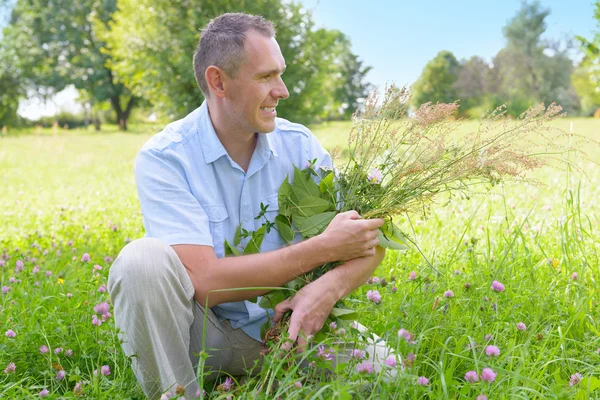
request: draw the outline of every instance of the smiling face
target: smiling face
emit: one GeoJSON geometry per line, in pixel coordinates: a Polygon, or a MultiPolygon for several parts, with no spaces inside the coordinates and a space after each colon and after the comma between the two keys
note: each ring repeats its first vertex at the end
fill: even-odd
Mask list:
{"type": "Polygon", "coordinates": [[[285,69],[285,61],[278,44],[273,37],[267,37],[254,31],[249,31],[246,35],[245,44],[245,61],[240,68],[237,77],[233,78],[229,77],[224,83],[224,99],[225,111],[230,121],[239,130],[250,133],[265,133],[272,132],[275,128],[276,107],[279,101],[288,97],[289,93],[281,77],[285,69]]]}

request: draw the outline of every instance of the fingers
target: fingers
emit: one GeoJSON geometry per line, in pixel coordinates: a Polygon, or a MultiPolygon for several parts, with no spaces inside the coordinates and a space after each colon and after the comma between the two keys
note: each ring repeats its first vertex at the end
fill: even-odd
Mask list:
{"type": "Polygon", "coordinates": [[[379,240],[377,237],[373,239],[366,243],[366,247],[371,250],[375,250],[375,249],[379,244],[379,240]]]}
{"type": "Polygon", "coordinates": [[[305,335],[301,333],[298,337],[297,342],[297,353],[301,353],[305,351],[306,349],[307,344],[306,337],[305,335]]]}
{"type": "Polygon", "coordinates": [[[373,219],[365,220],[365,224],[367,225],[369,229],[373,229],[371,230],[377,229],[382,226],[385,222],[386,221],[382,218],[375,218],[377,219],[373,219]]]}
{"type": "Polygon", "coordinates": [[[286,351],[290,351],[292,347],[298,338],[298,337],[300,330],[300,326],[299,324],[293,316],[293,313],[290,322],[290,326],[288,330],[289,338],[282,344],[281,348],[286,351]]]}
{"type": "Polygon", "coordinates": [[[291,310],[290,302],[291,298],[290,300],[289,298],[285,300],[276,305],[274,309],[274,315],[273,320],[275,323],[279,321],[287,311],[291,310]]]}

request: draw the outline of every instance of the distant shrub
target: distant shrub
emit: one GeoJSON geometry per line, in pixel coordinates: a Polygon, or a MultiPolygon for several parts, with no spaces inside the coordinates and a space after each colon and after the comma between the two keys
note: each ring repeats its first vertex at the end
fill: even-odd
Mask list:
{"type": "MultiPolygon", "coordinates": [[[[36,125],[40,125],[47,128],[53,126],[56,121],[61,128],[66,126],[70,129],[86,126],[86,123],[84,114],[76,114],[68,112],[63,111],[58,114],[53,116],[45,117],[40,118],[36,123],[36,125]]],[[[91,118],[88,119],[88,124],[92,124],[91,118]]]]}
{"type": "Polygon", "coordinates": [[[596,109],[596,110],[593,115],[594,118],[600,118],[600,108],[596,109]]]}

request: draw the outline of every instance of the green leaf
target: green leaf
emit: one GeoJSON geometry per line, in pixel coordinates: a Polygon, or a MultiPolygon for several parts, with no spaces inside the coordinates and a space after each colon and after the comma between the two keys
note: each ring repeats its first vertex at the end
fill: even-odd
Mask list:
{"type": "Polygon", "coordinates": [[[280,236],[287,244],[291,243],[295,235],[293,230],[291,226],[291,222],[288,217],[280,214],[276,216],[275,221],[276,226],[278,230],[280,236]]]}
{"type": "Polygon", "coordinates": [[[288,178],[286,177],[280,187],[278,194],[279,214],[284,215],[289,217],[291,214],[289,207],[290,200],[291,201],[296,204],[298,201],[297,197],[292,197],[292,188],[288,181],[288,178]]]}
{"type": "Polygon", "coordinates": [[[379,246],[380,246],[387,249],[398,250],[404,250],[408,249],[408,247],[398,242],[393,240],[389,237],[387,236],[380,230],[377,237],[379,241],[379,246]]]}
{"type": "Polygon", "coordinates": [[[242,227],[241,222],[238,226],[234,235],[234,245],[237,246],[241,243],[241,229],[242,227]]]}
{"type": "Polygon", "coordinates": [[[261,308],[268,309],[272,309],[278,304],[283,301],[287,298],[285,291],[281,290],[276,290],[268,293],[262,296],[258,304],[261,308]]]}
{"type": "Polygon", "coordinates": [[[225,256],[238,256],[243,254],[240,251],[236,246],[232,246],[226,239],[224,245],[225,252],[225,256]]]}
{"type": "Polygon", "coordinates": [[[393,222],[388,219],[381,228],[378,237],[381,246],[387,248],[398,250],[404,250],[408,248],[408,241],[404,235],[399,228],[397,228],[393,222]]]}
{"type": "Polygon", "coordinates": [[[313,180],[310,176],[304,173],[296,167],[294,165],[294,180],[293,184],[294,192],[298,197],[298,201],[305,197],[319,197],[320,195],[319,187],[313,180]]]}
{"type": "Polygon", "coordinates": [[[297,290],[304,286],[306,283],[307,282],[303,279],[299,278],[296,278],[286,284],[286,287],[291,288],[289,289],[297,290]]]}
{"type": "Polygon", "coordinates": [[[314,335],[313,342],[317,344],[322,342],[326,340],[327,338],[327,336],[323,329],[314,335]]]}
{"type": "Polygon", "coordinates": [[[333,208],[335,209],[337,205],[337,197],[336,195],[337,191],[335,186],[334,179],[335,175],[333,171],[331,171],[323,178],[319,184],[319,188],[321,193],[321,197],[329,201],[333,204],[333,208]]]}
{"type": "Polygon", "coordinates": [[[358,315],[358,313],[354,310],[339,308],[335,307],[330,311],[330,316],[331,316],[335,318],[346,319],[356,319],[358,315]]]}
{"type": "Polygon", "coordinates": [[[256,254],[260,252],[260,248],[265,235],[266,225],[262,225],[258,230],[252,233],[251,238],[244,250],[244,255],[252,254],[256,254]]]}
{"type": "Polygon", "coordinates": [[[586,391],[588,390],[588,384],[589,386],[589,393],[590,393],[600,388],[600,379],[597,378],[593,376],[589,376],[591,377],[584,377],[578,385],[578,386],[586,391]]]}
{"type": "Polygon", "coordinates": [[[327,195],[331,193],[334,189],[334,173],[335,172],[331,171],[323,178],[319,184],[319,188],[322,195],[327,195]]]}
{"type": "Polygon", "coordinates": [[[298,206],[299,214],[308,217],[327,211],[331,205],[328,201],[318,197],[306,197],[299,200],[298,206]]]}
{"type": "Polygon", "coordinates": [[[298,216],[294,215],[293,220],[295,226],[300,232],[304,238],[307,238],[315,236],[322,232],[328,225],[335,216],[336,212],[331,211],[314,215],[310,217],[306,217],[298,216]]]}

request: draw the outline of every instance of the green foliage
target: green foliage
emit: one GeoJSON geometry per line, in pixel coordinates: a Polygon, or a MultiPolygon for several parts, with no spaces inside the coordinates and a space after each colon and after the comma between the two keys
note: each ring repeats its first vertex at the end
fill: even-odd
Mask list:
{"type": "MultiPolygon", "coordinates": [[[[600,106],[600,33],[596,33],[592,39],[587,39],[581,36],[576,37],[580,44],[585,57],[573,74],[572,79],[573,86],[577,89],[577,93],[582,99],[582,107],[585,114],[593,114],[600,106]]],[[[594,16],[597,26],[600,27],[600,1],[595,2],[594,16]]]]}
{"type": "Polygon", "coordinates": [[[350,51],[350,41],[346,39],[340,42],[344,48],[340,55],[339,72],[332,79],[339,80],[340,84],[336,90],[334,97],[339,106],[343,111],[340,116],[338,109],[332,110],[332,114],[331,119],[335,119],[336,113],[338,117],[345,119],[350,119],[353,113],[360,108],[363,100],[367,97],[369,92],[373,89],[372,85],[364,81],[365,75],[373,68],[369,66],[364,66],[364,62],[357,56],[350,51]]]}
{"type": "Polygon", "coordinates": [[[460,65],[453,53],[446,51],[442,51],[437,54],[435,58],[427,63],[420,76],[411,89],[413,104],[417,106],[427,102],[435,102],[452,103],[457,99],[457,92],[455,86],[460,69],[460,65]]]}
{"type": "Polygon", "coordinates": [[[13,126],[18,125],[19,120],[17,112],[19,101],[24,95],[25,90],[19,78],[18,71],[14,65],[14,55],[10,49],[7,49],[4,42],[0,41],[0,128],[4,126],[13,126]]]}
{"type": "Polygon", "coordinates": [[[574,71],[571,78],[573,85],[581,99],[582,112],[586,115],[592,115],[596,110],[600,108],[600,85],[596,77],[598,75],[595,71],[595,67],[591,59],[588,55],[583,61],[574,71]]]}
{"type": "Polygon", "coordinates": [[[38,91],[41,96],[50,96],[71,84],[84,93],[92,104],[106,102],[110,103],[118,121],[122,121],[121,129],[126,129],[128,118],[135,101],[125,86],[118,82],[118,78],[110,67],[112,55],[99,35],[101,31],[110,30],[109,23],[116,8],[116,0],[99,1],[89,0],[76,1],[70,0],[32,1],[18,0],[14,6],[10,24],[4,31],[4,43],[15,56],[13,60],[22,84],[29,89],[38,91]]]}
{"type": "Polygon", "coordinates": [[[86,122],[84,114],[75,114],[70,112],[62,111],[55,115],[56,116],[43,117],[36,121],[36,125],[38,125],[46,128],[51,127],[56,123],[59,127],[63,128],[66,126],[70,129],[86,126],[86,122]]]}
{"type": "Polygon", "coordinates": [[[367,86],[361,81],[367,70],[350,51],[349,41],[340,31],[315,28],[311,13],[303,9],[300,4],[284,2],[280,0],[242,1],[224,0],[181,0],[173,1],[151,0],[122,0],[104,37],[114,58],[110,64],[127,86],[138,96],[149,100],[155,107],[173,118],[183,116],[200,105],[202,101],[202,95],[195,82],[192,60],[199,38],[200,30],[213,18],[225,12],[244,12],[252,14],[259,14],[276,23],[277,38],[288,67],[283,78],[291,94],[278,108],[279,115],[297,122],[306,123],[335,115],[341,104],[345,103],[354,108],[360,96],[365,93],[367,86]]]}

